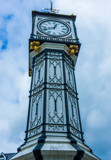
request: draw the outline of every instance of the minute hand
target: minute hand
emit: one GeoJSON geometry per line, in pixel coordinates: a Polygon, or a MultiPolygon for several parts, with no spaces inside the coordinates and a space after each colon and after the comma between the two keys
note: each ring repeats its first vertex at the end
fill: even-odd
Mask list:
{"type": "Polygon", "coordinates": [[[54,27],[49,27],[46,29],[54,29],[54,27]]]}

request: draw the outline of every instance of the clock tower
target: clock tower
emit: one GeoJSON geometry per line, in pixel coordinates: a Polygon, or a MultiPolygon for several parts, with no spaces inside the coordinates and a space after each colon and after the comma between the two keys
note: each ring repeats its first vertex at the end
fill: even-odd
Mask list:
{"type": "Polygon", "coordinates": [[[29,41],[29,75],[31,78],[31,84],[29,100],[28,118],[27,119],[26,135],[24,144],[19,147],[16,155],[11,159],[16,160],[76,160],[100,160],[92,152],[92,151],[84,142],[79,109],[78,98],[75,77],[75,67],[80,47],[80,43],[78,38],[75,24],[76,16],[74,15],[67,15],[55,14],[52,8],[51,12],[44,12],[32,11],[32,32],[29,41]]]}

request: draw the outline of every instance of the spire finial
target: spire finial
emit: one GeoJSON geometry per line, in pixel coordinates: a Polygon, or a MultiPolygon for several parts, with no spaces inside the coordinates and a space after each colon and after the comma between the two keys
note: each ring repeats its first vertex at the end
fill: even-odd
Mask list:
{"type": "Polygon", "coordinates": [[[50,4],[51,6],[50,10],[53,10],[53,2],[54,1],[50,0],[50,4]]]}
{"type": "Polygon", "coordinates": [[[54,1],[50,0],[50,9],[46,8],[43,8],[45,12],[56,13],[60,12],[58,11],[60,10],[53,9],[53,2],[54,1]]]}

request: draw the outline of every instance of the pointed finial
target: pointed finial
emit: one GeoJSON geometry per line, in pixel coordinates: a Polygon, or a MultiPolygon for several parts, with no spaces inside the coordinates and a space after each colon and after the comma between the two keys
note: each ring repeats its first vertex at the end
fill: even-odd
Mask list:
{"type": "Polygon", "coordinates": [[[46,8],[43,8],[45,12],[56,13],[60,12],[58,11],[60,10],[53,9],[53,2],[54,1],[50,0],[50,9],[46,8]]]}
{"type": "Polygon", "coordinates": [[[57,10],[53,9],[53,2],[54,1],[50,0],[50,6],[51,4],[50,10],[51,12],[55,12],[57,10]]]}
{"type": "Polygon", "coordinates": [[[53,8],[53,4],[52,0],[50,0],[51,7],[50,10],[54,9],[53,8]]]}

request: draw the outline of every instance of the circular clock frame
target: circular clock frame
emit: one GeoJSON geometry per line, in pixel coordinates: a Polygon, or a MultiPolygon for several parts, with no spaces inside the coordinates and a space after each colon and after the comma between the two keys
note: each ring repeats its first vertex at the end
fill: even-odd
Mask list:
{"type": "MultiPolygon", "coordinates": [[[[63,37],[68,35],[69,33],[70,35],[71,29],[71,28],[66,22],[56,19],[57,20],[53,19],[42,19],[44,20],[40,20],[37,24],[37,27],[40,32],[46,35],[56,37],[63,37]],[[51,22],[58,24],[59,24],[65,27],[67,31],[65,34],[62,30],[62,34],[58,34],[54,35],[55,34],[47,33],[47,32],[43,30],[41,26],[46,23],[48,23],[46,22],[53,23],[51,22]]],[[[53,29],[55,28],[53,27],[51,28],[53,29]]],[[[52,27],[48,27],[50,28],[52,27]]],[[[48,30],[48,29],[47,28],[47,30],[48,30]]],[[[55,29],[55,31],[56,31],[56,30],[55,29]]],[[[53,32],[54,32],[54,31],[53,30],[53,32]]]]}

